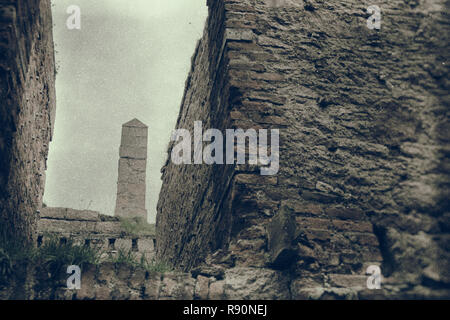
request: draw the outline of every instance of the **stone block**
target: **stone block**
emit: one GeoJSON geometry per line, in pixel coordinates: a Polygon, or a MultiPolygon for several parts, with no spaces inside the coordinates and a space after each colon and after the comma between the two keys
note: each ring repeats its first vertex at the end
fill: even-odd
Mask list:
{"type": "Polygon", "coordinates": [[[367,276],[363,275],[359,275],[337,274],[331,274],[329,275],[328,276],[330,285],[335,287],[350,288],[355,287],[360,288],[362,289],[367,287],[366,283],[367,281],[367,276]]]}
{"type": "Polygon", "coordinates": [[[225,39],[229,41],[251,41],[254,39],[254,35],[252,31],[248,29],[227,28],[225,32],[225,39]]]}
{"type": "Polygon", "coordinates": [[[99,212],[87,210],[78,210],[67,208],[65,214],[65,219],[70,220],[91,221],[100,221],[100,219],[99,212]]]}
{"type": "Polygon", "coordinates": [[[210,278],[199,275],[196,282],[194,294],[194,299],[204,300],[208,299],[209,288],[210,278]]]}
{"type": "Polygon", "coordinates": [[[325,214],[332,218],[336,218],[350,220],[359,220],[364,219],[364,212],[361,210],[356,208],[352,208],[336,207],[334,208],[333,207],[325,209],[325,214]]]}
{"type": "Polygon", "coordinates": [[[271,263],[276,268],[283,269],[287,268],[294,262],[296,255],[296,251],[293,245],[296,230],[295,223],[295,218],[293,212],[285,206],[282,206],[272,219],[272,220],[268,226],[268,245],[271,263]]]}
{"type": "Polygon", "coordinates": [[[151,274],[148,279],[144,282],[145,294],[146,299],[152,300],[156,300],[158,299],[160,295],[160,291],[162,283],[160,274],[151,274]]]}
{"type": "Polygon", "coordinates": [[[225,281],[223,280],[219,281],[212,281],[210,285],[209,292],[209,299],[212,300],[224,300],[225,296],[224,291],[225,281]]]}
{"type": "Polygon", "coordinates": [[[96,233],[108,235],[119,235],[121,234],[123,230],[121,226],[120,222],[110,222],[106,221],[104,222],[100,222],[96,223],[95,230],[96,233]]]}
{"type": "Polygon", "coordinates": [[[287,279],[282,276],[280,272],[274,270],[259,268],[238,268],[227,269],[225,279],[225,297],[229,300],[282,300],[287,299],[290,295],[287,279]]]}
{"type": "Polygon", "coordinates": [[[121,158],[134,159],[146,159],[147,157],[147,148],[143,147],[120,146],[120,151],[119,153],[121,158]]]}
{"type": "Polygon", "coordinates": [[[373,227],[371,223],[362,221],[354,222],[346,220],[332,220],[332,223],[335,228],[339,231],[346,231],[366,233],[373,233],[373,227]]]}

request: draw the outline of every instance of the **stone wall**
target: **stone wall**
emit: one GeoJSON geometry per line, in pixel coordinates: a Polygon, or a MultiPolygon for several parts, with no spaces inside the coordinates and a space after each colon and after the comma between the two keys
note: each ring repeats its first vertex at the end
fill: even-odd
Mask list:
{"type": "Polygon", "coordinates": [[[44,267],[21,266],[22,272],[11,277],[6,288],[0,282],[0,300],[13,299],[54,300],[195,300],[252,299],[289,299],[287,284],[277,277],[273,271],[267,270],[263,275],[264,279],[270,278],[261,289],[259,277],[262,273],[257,270],[234,270],[227,273],[224,278],[209,277],[198,275],[194,277],[190,273],[168,272],[164,273],[150,272],[140,268],[133,268],[128,265],[104,262],[98,265],[82,265],[81,290],[71,290],[67,288],[67,280],[69,276],[64,268],[57,272],[44,267]]]}
{"type": "MultiPolygon", "coordinates": [[[[169,156],[168,161],[163,169],[163,183],[157,208],[157,236],[162,242],[158,244],[158,254],[160,258],[169,259],[171,263],[186,270],[201,261],[205,254],[223,245],[225,240],[223,232],[217,232],[223,224],[222,206],[226,205],[226,200],[234,170],[233,166],[213,165],[215,166],[197,165],[176,166],[169,161],[173,143],[169,147],[169,156]]],[[[229,103],[233,98],[227,80],[227,72],[228,58],[224,55],[225,19],[224,3],[218,0],[210,8],[210,13],[202,40],[198,44],[192,60],[192,67],[186,83],[186,87],[177,124],[177,128],[193,130],[194,121],[198,120],[203,121],[203,127],[210,128],[224,129],[229,127],[229,103]]]]}
{"type": "Polygon", "coordinates": [[[77,210],[66,208],[47,208],[42,209],[38,223],[38,234],[36,242],[38,247],[45,243],[50,237],[55,237],[63,241],[72,240],[77,244],[89,246],[97,250],[102,253],[102,260],[113,257],[122,249],[125,253],[132,252],[138,262],[143,255],[149,261],[154,258],[155,248],[155,235],[149,232],[145,233],[141,231],[127,230],[125,225],[126,221],[117,217],[113,217],[99,214],[98,212],[86,210],[77,210]]]}
{"type": "Polygon", "coordinates": [[[31,241],[36,227],[37,213],[41,206],[44,187],[47,155],[55,116],[55,69],[50,0],[20,0],[16,1],[1,1],[0,6],[0,168],[0,220],[1,232],[25,241],[31,241]]]}
{"type": "MultiPolygon", "coordinates": [[[[367,29],[367,8],[373,2],[350,0],[330,3],[316,0],[208,0],[209,16],[203,37],[196,48],[176,128],[192,129],[195,120],[202,120],[205,128],[280,129],[280,172],[274,176],[261,176],[257,166],[211,165],[177,166],[168,161],[162,170],[164,181],[158,205],[157,228],[157,258],[189,273],[160,274],[115,264],[82,267],[82,291],[65,290],[66,274],[56,274],[30,266],[19,267],[7,286],[0,289],[0,298],[59,299],[205,299],[449,298],[449,187],[448,42],[448,3],[442,0],[379,1],[382,12],[382,30],[367,29]],[[383,275],[382,290],[366,290],[367,265],[381,265],[383,275]]],[[[1,61],[1,105],[0,165],[1,225],[14,232],[13,237],[31,239],[41,200],[45,162],[54,114],[54,64],[49,1],[2,1],[0,7],[1,61]]],[[[104,219],[88,211],[74,218],[73,211],[63,208],[59,214],[42,213],[41,227],[57,234],[89,233],[116,234],[118,221],[104,219]]]]}
{"type": "Polygon", "coordinates": [[[175,165],[168,161],[162,170],[163,184],[158,205],[157,226],[157,256],[184,270],[205,269],[259,268],[261,275],[268,270],[281,269],[277,275],[289,282],[291,298],[364,297],[367,265],[380,265],[385,278],[383,294],[401,297],[448,297],[450,281],[449,222],[449,143],[448,72],[449,38],[448,3],[442,0],[428,1],[381,1],[382,19],[381,30],[367,28],[369,1],[294,1],[221,0],[208,2],[209,16],[203,37],[196,48],[176,128],[192,129],[194,121],[201,120],[207,128],[280,129],[280,170],[277,176],[260,177],[258,167],[222,165],[175,165]],[[288,237],[277,237],[270,230],[278,230],[285,219],[296,222],[296,227],[288,237]]]}

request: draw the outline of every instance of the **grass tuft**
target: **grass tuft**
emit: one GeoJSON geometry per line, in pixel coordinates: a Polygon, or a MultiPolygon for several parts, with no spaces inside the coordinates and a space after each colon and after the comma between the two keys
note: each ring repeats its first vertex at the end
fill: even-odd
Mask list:
{"type": "MultiPolygon", "coordinates": [[[[82,268],[88,264],[98,265],[102,261],[101,257],[109,254],[97,247],[92,247],[79,244],[71,238],[62,241],[57,236],[47,235],[46,239],[39,248],[26,246],[22,243],[16,241],[12,241],[5,237],[0,237],[0,287],[7,285],[14,274],[18,272],[26,272],[26,266],[30,265],[48,270],[52,274],[64,274],[68,265],[77,265],[82,268]]],[[[120,249],[113,255],[109,255],[108,261],[120,264],[125,264],[134,268],[142,268],[151,273],[164,273],[172,271],[167,263],[144,257],[138,258],[137,254],[131,250],[120,249]]]]}
{"type": "Polygon", "coordinates": [[[156,225],[147,223],[145,220],[139,217],[134,217],[136,218],[120,218],[121,226],[125,232],[132,235],[141,236],[148,236],[155,235],[155,226],[156,225]]]}
{"type": "Polygon", "coordinates": [[[162,261],[157,261],[154,259],[149,259],[142,255],[139,260],[136,254],[130,250],[119,249],[114,257],[110,257],[109,261],[114,263],[121,264],[125,264],[137,268],[137,267],[142,268],[151,273],[164,273],[173,271],[171,267],[166,263],[162,261]]]}

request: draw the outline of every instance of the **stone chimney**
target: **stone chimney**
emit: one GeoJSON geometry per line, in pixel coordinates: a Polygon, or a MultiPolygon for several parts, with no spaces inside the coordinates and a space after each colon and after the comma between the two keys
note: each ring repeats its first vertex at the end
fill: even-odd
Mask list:
{"type": "Polygon", "coordinates": [[[140,217],[147,221],[147,211],[145,207],[146,181],[147,148],[148,136],[148,127],[136,118],[122,125],[122,133],[120,149],[120,155],[118,172],[117,195],[115,213],[116,216],[128,218],[136,217],[140,217]]]}

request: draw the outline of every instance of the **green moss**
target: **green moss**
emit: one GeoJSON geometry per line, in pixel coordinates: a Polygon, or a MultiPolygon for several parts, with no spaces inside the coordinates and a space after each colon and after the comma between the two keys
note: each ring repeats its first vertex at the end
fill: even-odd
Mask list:
{"type": "Polygon", "coordinates": [[[120,218],[120,221],[122,229],[127,233],[131,235],[140,236],[151,236],[155,235],[155,225],[153,224],[149,224],[141,218],[120,218]]]}
{"type": "Polygon", "coordinates": [[[168,264],[162,261],[157,261],[153,259],[146,259],[143,255],[139,260],[136,254],[130,250],[119,249],[116,255],[108,259],[110,262],[118,264],[125,264],[131,267],[138,268],[142,268],[151,273],[164,273],[173,271],[168,265],[168,264]]]}

